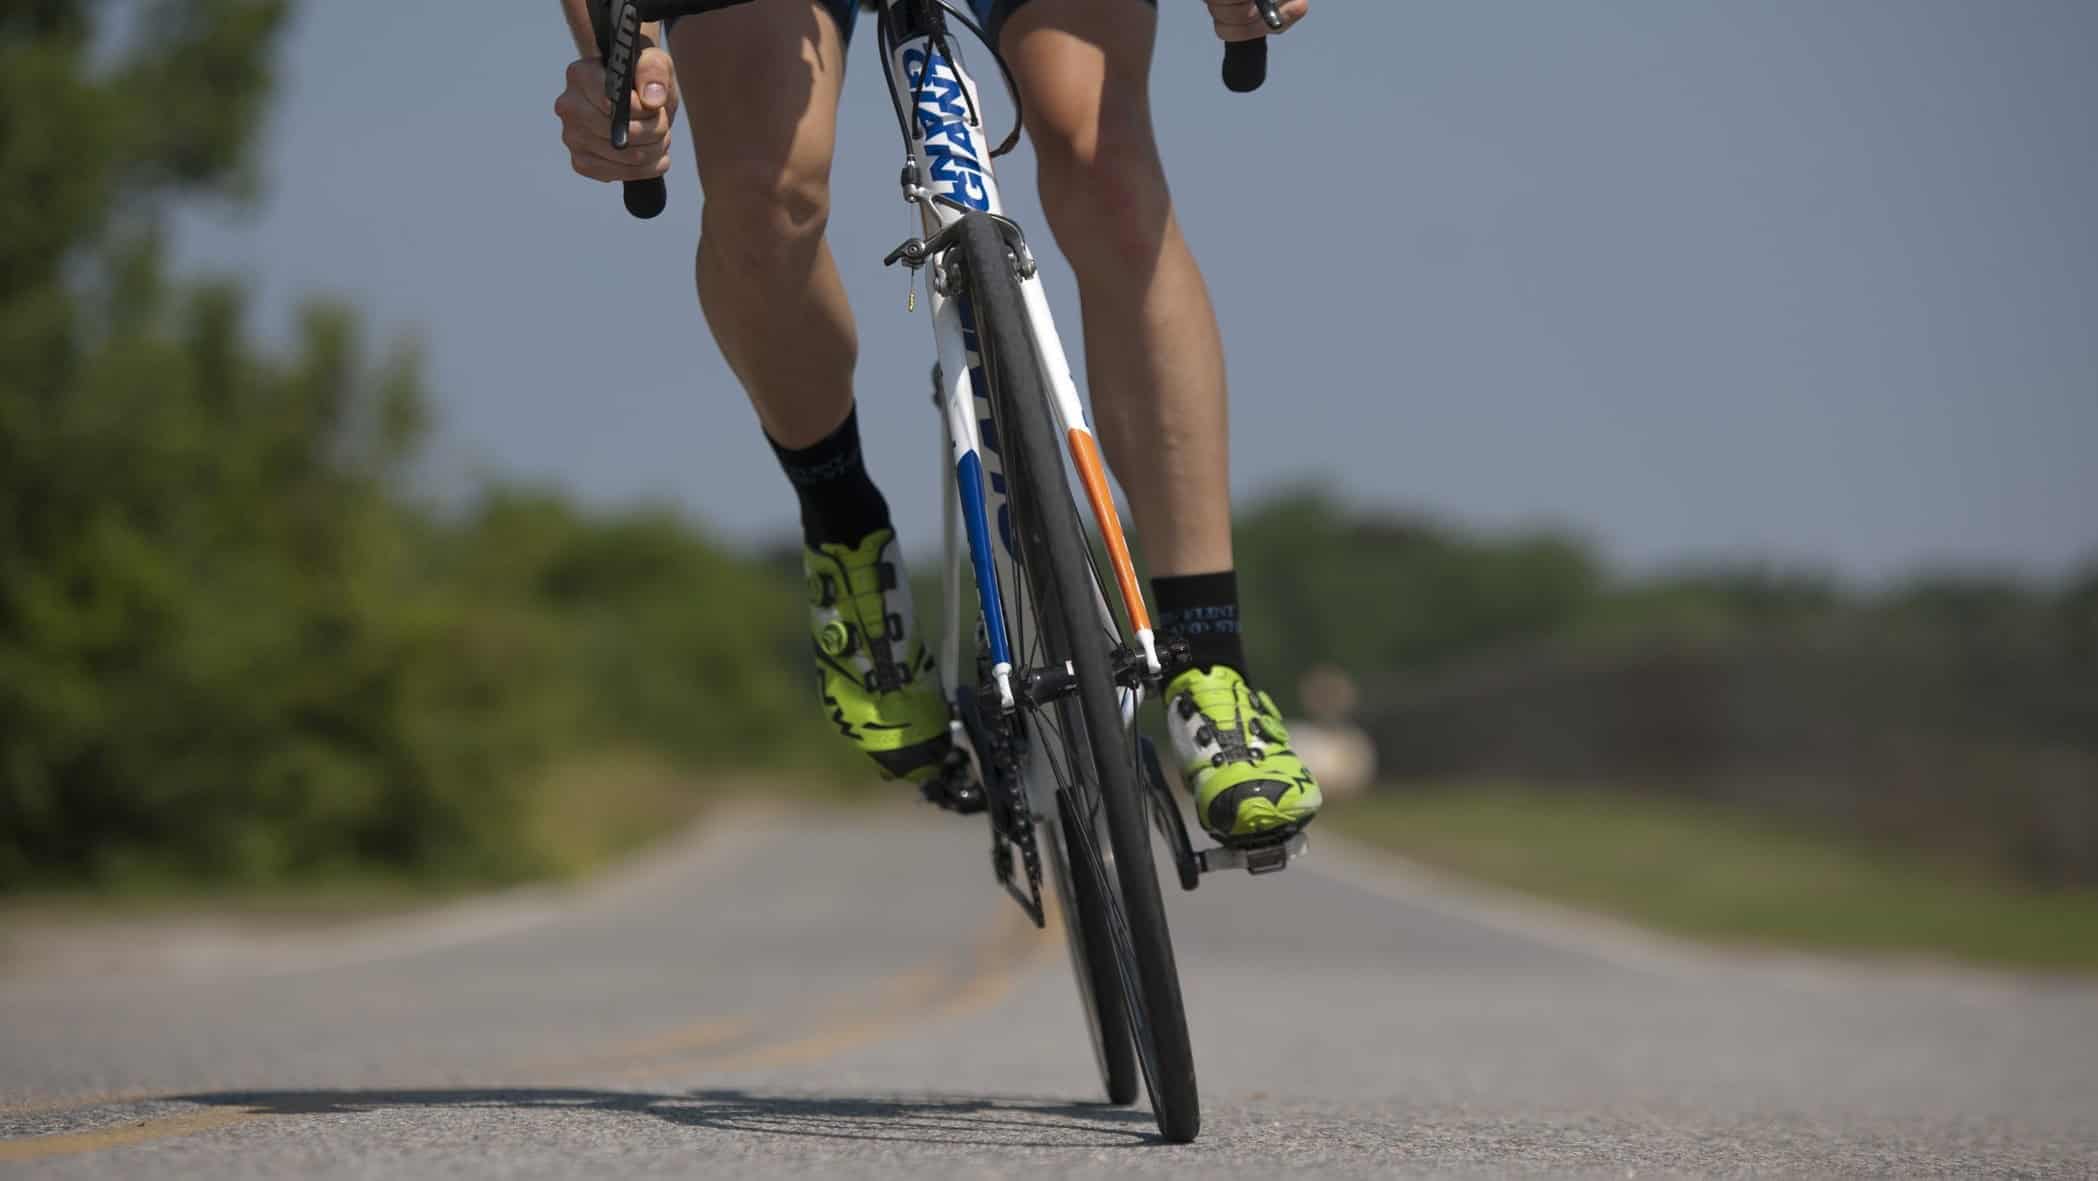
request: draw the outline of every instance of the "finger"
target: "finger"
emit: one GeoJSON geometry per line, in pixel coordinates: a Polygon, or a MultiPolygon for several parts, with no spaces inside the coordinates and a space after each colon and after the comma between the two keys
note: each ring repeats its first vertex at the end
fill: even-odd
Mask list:
{"type": "Polygon", "coordinates": [[[587,159],[616,168],[649,169],[668,153],[668,142],[662,142],[619,149],[612,147],[603,128],[564,127],[563,141],[576,160],[587,159]]]}
{"type": "Polygon", "coordinates": [[[576,172],[592,179],[607,182],[645,180],[664,176],[671,168],[671,160],[666,156],[652,165],[641,167],[621,167],[606,165],[600,162],[577,165],[576,172]]]}
{"type": "Polygon", "coordinates": [[[1248,40],[1271,35],[1287,30],[1307,15],[1309,0],[1285,0],[1277,6],[1283,22],[1282,30],[1269,30],[1256,5],[1247,0],[1212,0],[1209,4],[1217,34],[1227,41],[1248,40]]]}
{"type": "Polygon", "coordinates": [[[609,128],[610,102],[603,101],[601,96],[595,97],[567,89],[557,98],[553,110],[565,125],[594,125],[602,132],[609,128]]]}
{"type": "Polygon", "coordinates": [[[638,165],[619,164],[592,157],[578,156],[572,157],[572,166],[575,172],[590,179],[605,182],[640,180],[663,176],[671,169],[671,158],[665,154],[651,162],[638,165]]]}
{"type": "Polygon", "coordinates": [[[566,73],[567,90],[576,94],[594,107],[600,114],[609,114],[613,108],[606,91],[604,66],[597,59],[581,59],[570,64],[566,73]]]}
{"type": "Polygon", "coordinates": [[[641,52],[636,62],[634,86],[634,107],[635,111],[658,112],[670,109],[674,101],[674,70],[670,55],[659,48],[647,48],[641,52]]]}
{"type": "Polygon", "coordinates": [[[1211,0],[1210,9],[1217,35],[1228,41],[1250,40],[1268,35],[1269,31],[1256,6],[1248,0],[1211,0]]]}
{"type": "Polygon", "coordinates": [[[628,140],[630,147],[665,143],[670,138],[675,124],[668,110],[660,110],[650,114],[636,113],[636,117],[628,123],[628,140]]]}

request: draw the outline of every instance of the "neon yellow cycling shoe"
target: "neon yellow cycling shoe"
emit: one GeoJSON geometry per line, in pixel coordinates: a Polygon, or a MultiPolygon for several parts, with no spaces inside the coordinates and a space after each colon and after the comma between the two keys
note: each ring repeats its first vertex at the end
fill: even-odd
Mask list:
{"type": "Polygon", "coordinates": [[[948,708],[941,697],[932,656],[917,639],[909,587],[896,556],[894,531],[882,528],[854,545],[828,544],[804,549],[804,569],[808,585],[820,692],[826,713],[841,735],[873,759],[885,777],[924,783],[940,769],[951,749],[948,708]]]}
{"type": "Polygon", "coordinates": [[[1184,777],[1192,787],[1201,824],[1220,842],[1231,843],[1298,830],[1313,819],[1322,805],[1321,789],[1293,749],[1278,709],[1266,693],[1254,690],[1237,670],[1222,665],[1184,670],[1171,680],[1166,688],[1168,729],[1184,777]]]}

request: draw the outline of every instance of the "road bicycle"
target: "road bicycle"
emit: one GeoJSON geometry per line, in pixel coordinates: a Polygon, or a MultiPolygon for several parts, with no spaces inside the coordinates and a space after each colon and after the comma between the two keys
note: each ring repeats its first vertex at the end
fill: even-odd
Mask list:
{"type": "MultiPolygon", "coordinates": [[[[1279,832],[1254,842],[1197,850],[1152,743],[1137,731],[1137,712],[1146,695],[1158,695],[1178,642],[1154,632],[1098,450],[1022,228],[1004,215],[990,161],[1017,145],[1019,127],[993,149],[973,81],[954,45],[949,22],[959,23],[990,51],[1011,89],[1010,72],[970,13],[934,0],[880,0],[877,26],[883,68],[905,147],[901,194],[921,215],[922,231],[884,259],[926,276],[936,347],[933,387],[946,456],[941,674],[958,755],[926,794],[950,810],[988,815],[994,876],[1039,928],[1047,925],[1043,878],[1051,882],[1107,1099],[1118,1106],[1135,1102],[1140,1073],[1162,1136],[1187,1143],[1199,1134],[1199,1101],[1183,1002],[1151,840],[1160,836],[1184,890],[1194,890],[1205,872],[1231,868],[1274,873],[1306,848],[1303,832],[1279,832]],[[1069,483],[1075,472],[1104,552],[1097,561],[1069,483]],[[964,613],[974,614],[974,678],[962,681],[964,613]],[[1121,616],[1110,605],[1102,561],[1119,596],[1121,616]],[[974,602],[964,606],[964,566],[974,581],[974,602]]],[[[613,144],[624,147],[640,23],[692,11],[676,0],[595,0],[592,13],[606,69],[613,144]]],[[[1254,91],[1266,78],[1266,40],[1227,44],[1223,80],[1233,90],[1254,91]]],[[[638,218],[660,213],[668,190],[658,179],[627,183],[624,201],[638,218]]],[[[1270,28],[1282,27],[1273,0],[1257,0],[1270,28]]]]}

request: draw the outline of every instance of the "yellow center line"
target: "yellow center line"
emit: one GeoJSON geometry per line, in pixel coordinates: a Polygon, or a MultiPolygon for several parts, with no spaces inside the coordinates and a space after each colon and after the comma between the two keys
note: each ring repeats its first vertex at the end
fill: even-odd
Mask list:
{"type": "Polygon", "coordinates": [[[166,1097],[166,1091],[133,1089],[128,1091],[87,1092],[11,1104],[0,1104],[0,1116],[30,1116],[62,1113],[98,1107],[155,1101],[166,1097]]]}
{"type": "Polygon", "coordinates": [[[915,970],[877,982],[874,1000],[857,1010],[842,1004],[839,1018],[785,1041],[767,1042],[671,1064],[654,1063],[620,1073],[620,1079],[659,1077],[670,1072],[724,1072],[797,1065],[822,1059],[895,1034],[917,1023],[955,1016],[985,1008],[1008,993],[1040,953],[1060,936],[1052,917],[1051,930],[1039,932],[1016,911],[1007,911],[986,938],[980,939],[960,963],[915,970]]]}
{"type": "MultiPolygon", "coordinates": [[[[702,1022],[629,1043],[584,1060],[541,1064],[539,1069],[549,1072],[617,1061],[627,1066],[613,1077],[629,1078],[687,1070],[724,1071],[777,1067],[815,1061],[901,1031],[914,1023],[979,1011],[1005,996],[1044,949],[1057,941],[1053,911],[1050,932],[1039,932],[1014,911],[1006,911],[987,938],[980,939],[959,963],[918,968],[879,981],[856,995],[874,994],[875,1000],[860,1011],[845,1010],[838,1020],[784,1041],[736,1044],[761,1023],[754,1018],[702,1022]]],[[[0,1162],[32,1161],[105,1150],[198,1134],[262,1119],[277,1113],[246,1106],[173,1114],[100,1129],[0,1139],[0,1162]]],[[[57,1106],[0,1109],[7,1112],[66,1111],[167,1097],[162,1093],[133,1093],[83,1100],[57,1106]]]]}
{"type": "Polygon", "coordinates": [[[189,1112],[87,1131],[51,1134],[20,1138],[0,1139],[0,1162],[23,1162],[104,1150],[164,1139],[190,1135],[247,1122],[258,1117],[258,1113],[245,1109],[220,1109],[189,1112]]]}

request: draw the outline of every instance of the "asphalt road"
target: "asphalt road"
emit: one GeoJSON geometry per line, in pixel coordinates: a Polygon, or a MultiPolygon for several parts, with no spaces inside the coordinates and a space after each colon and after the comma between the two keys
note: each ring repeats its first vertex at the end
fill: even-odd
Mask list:
{"type": "Polygon", "coordinates": [[[1206,1130],[1194,1146],[1161,1146],[1146,1112],[1103,1109],[1060,939],[1032,931],[990,883],[980,824],[917,811],[735,819],[577,894],[514,895],[405,919],[269,934],[202,926],[21,941],[0,977],[0,1177],[1132,1176],[1691,1175],[2098,1176],[2098,987],[1942,970],[1705,953],[1463,891],[1326,841],[1284,875],[1216,878],[1171,903],[1203,1089],[1206,1130]]]}

